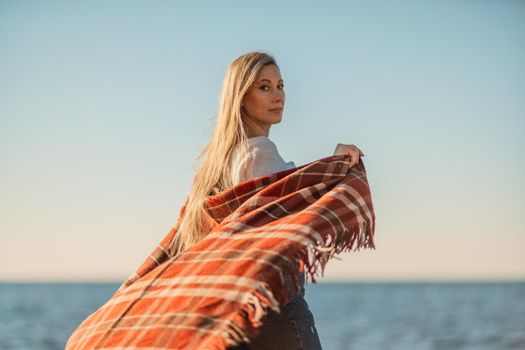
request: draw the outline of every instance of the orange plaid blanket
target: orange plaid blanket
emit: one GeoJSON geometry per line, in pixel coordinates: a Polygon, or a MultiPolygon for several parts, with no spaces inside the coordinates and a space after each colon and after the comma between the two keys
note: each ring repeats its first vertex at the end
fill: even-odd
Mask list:
{"type": "Polygon", "coordinates": [[[323,275],[325,264],[334,254],[360,248],[375,248],[373,240],[375,220],[370,191],[363,162],[351,167],[349,155],[338,155],[323,158],[299,167],[248,180],[207,199],[207,212],[215,224],[214,229],[193,247],[174,256],[169,255],[166,248],[178,230],[187,200],[181,208],[177,222],[167,235],[138,269],[118,289],[108,301],[84,320],[71,335],[66,344],[66,350],[89,349],[223,349],[254,338],[262,325],[262,318],[271,308],[277,312],[299,292],[298,272],[305,271],[314,283],[320,268],[323,275]],[[286,285],[284,277],[287,273],[291,274],[295,283],[286,285]]]}

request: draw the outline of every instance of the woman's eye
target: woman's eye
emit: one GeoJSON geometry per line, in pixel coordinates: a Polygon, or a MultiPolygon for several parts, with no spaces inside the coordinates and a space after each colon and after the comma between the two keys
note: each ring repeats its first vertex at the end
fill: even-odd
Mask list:
{"type": "MultiPolygon", "coordinates": [[[[266,85],[262,85],[264,86],[261,86],[261,89],[265,90],[263,89],[268,88],[270,87],[266,85]]],[[[284,84],[279,84],[278,86],[282,87],[281,88],[281,89],[284,88],[284,84]]]]}

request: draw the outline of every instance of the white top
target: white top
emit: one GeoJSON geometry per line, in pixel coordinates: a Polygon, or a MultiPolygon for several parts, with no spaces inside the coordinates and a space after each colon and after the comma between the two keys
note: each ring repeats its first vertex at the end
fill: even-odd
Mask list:
{"type": "Polygon", "coordinates": [[[235,150],[232,159],[231,165],[232,173],[232,180],[234,185],[245,181],[249,179],[258,177],[297,167],[293,161],[286,162],[280,155],[275,144],[267,137],[263,135],[254,137],[248,139],[249,148],[248,149],[248,153],[245,158],[239,159],[238,153],[235,150]]]}

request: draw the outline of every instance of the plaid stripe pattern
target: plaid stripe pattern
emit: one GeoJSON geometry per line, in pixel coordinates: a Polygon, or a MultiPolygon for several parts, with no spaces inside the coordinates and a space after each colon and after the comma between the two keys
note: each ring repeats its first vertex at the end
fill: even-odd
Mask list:
{"type": "Polygon", "coordinates": [[[303,272],[316,284],[315,276],[324,273],[325,264],[336,254],[362,248],[375,248],[373,240],[375,225],[375,217],[363,160],[351,167],[348,154],[326,157],[298,167],[248,180],[206,199],[206,209],[214,228],[198,244],[172,257],[166,248],[177,233],[188,198],[181,208],[177,222],[141,265],[118,289],[108,301],[84,320],[71,335],[66,345],[66,350],[94,349],[143,349],[154,350],[177,349],[225,349],[257,336],[264,315],[271,309],[277,312],[299,292],[298,273],[303,272]],[[292,276],[292,283],[286,283],[286,273],[292,276]]]}

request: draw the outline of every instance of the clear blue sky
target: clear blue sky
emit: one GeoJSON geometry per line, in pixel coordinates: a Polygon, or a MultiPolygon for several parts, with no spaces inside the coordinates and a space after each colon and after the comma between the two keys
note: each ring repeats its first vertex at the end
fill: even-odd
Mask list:
{"type": "Polygon", "coordinates": [[[244,1],[175,2],[103,1],[79,2],[57,1],[1,1],[0,14],[0,280],[122,280],[132,273],[172,227],[193,180],[195,159],[208,140],[218,108],[220,87],[227,65],[238,56],[252,50],[268,50],[279,62],[287,96],[283,120],[269,132],[284,159],[300,165],[330,155],[338,142],[358,145],[363,150],[376,212],[376,250],[345,253],[329,263],[321,280],[441,279],[525,279],[525,156],[525,3],[521,1],[357,1],[293,2],[267,1],[251,5],[244,1]]]}

